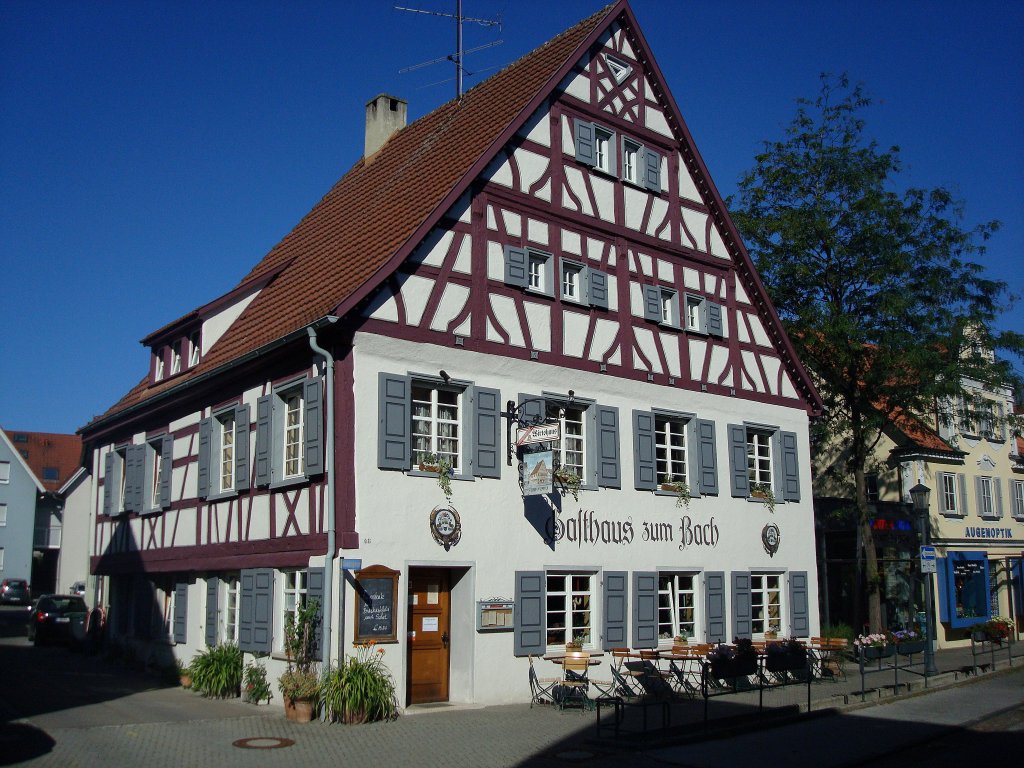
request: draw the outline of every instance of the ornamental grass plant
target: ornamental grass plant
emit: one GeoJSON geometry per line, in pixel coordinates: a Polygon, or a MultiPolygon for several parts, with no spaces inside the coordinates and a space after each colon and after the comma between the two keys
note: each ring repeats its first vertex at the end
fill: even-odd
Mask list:
{"type": "Polygon", "coordinates": [[[194,657],[189,665],[192,672],[192,688],[209,698],[230,698],[239,696],[243,674],[243,654],[236,644],[224,644],[208,648],[194,657]]]}
{"type": "Polygon", "coordinates": [[[383,659],[385,649],[372,643],[357,647],[355,656],[348,656],[340,666],[329,669],[322,679],[320,693],[324,713],[331,722],[342,722],[351,724],[395,719],[399,714],[394,680],[383,659]]]}

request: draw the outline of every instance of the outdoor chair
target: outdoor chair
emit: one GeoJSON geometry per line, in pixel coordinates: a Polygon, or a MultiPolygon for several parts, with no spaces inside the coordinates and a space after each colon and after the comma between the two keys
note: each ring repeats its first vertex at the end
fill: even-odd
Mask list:
{"type": "Polygon", "coordinates": [[[617,667],[612,667],[611,672],[614,684],[615,684],[614,695],[629,699],[635,699],[643,692],[632,682],[633,678],[626,676],[617,667]]]}
{"type": "Polygon", "coordinates": [[[663,675],[650,660],[644,659],[624,663],[626,668],[642,689],[645,696],[660,699],[671,697],[673,693],[672,688],[663,675]]]}
{"type": "Polygon", "coordinates": [[[563,677],[559,683],[561,687],[561,695],[559,699],[559,706],[561,710],[567,705],[577,701],[580,705],[584,712],[589,705],[588,691],[589,685],[588,675],[590,654],[586,652],[569,652],[564,656],[562,661],[563,677]]]}
{"type": "Polygon", "coordinates": [[[545,703],[555,704],[554,693],[554,687],[561,682],[561,677],[539,677],[536,671],[533,655],[529,655],[529,678],[531,693],[530,707],[533,707],[534,703],[540,704],[545,703]]]}

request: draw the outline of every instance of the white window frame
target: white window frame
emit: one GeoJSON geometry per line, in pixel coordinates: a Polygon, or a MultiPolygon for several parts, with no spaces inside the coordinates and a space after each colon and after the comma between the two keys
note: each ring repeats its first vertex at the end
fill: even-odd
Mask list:
{"type": "Polygon", "coordinates": [[[143,510],[149,512],[160,510],[160,486],[162,467],[162,444],[164,439],[171,439],[170,436],[162,436],[146,443],[146,450],[144,468],[145,483],[143,495],[143,510]]]}
{"type": "Polygon", "coordinates": [[[1017,480],[1015,479],[1010,481],[1010,503],[1013,517],[1020,519],[1024,518],[1024,480],[1017,480]]]}
{"type": "Polygon", "coordinates": [[[164,378],[165,368],[165,362],[164,357],[166,348],[162,347],[154,354],[154,381],[160,381],[164,378]]]}
{"type": "Polygon", "coordinates": [[[958,479],[955,473],[939,473],[939,493],[943,495],[943,504],[945,508],[945,514],[950,515],[962,515],[962,506],[958,487],[958,479]]]}
{"type": "Polygon", "coordinates": [[[606,53],[604,57],[606,61],[609,72],[616,83],[621,85],[629,76],[632,70],[632,66],[611,55],[606,53]]]}
{"type": "Polygon", "coordinates": [[[594,129],[594,155],[595,163],[594,168],[610,175],[616,175],[616,169],[612,167],[612,161],[615,136],[614,132],[595,124],[594,129]]]}
{"type": "Polygon", "coordinates": [[[581,484],[586,484],[588,465],[588,444],[587,425],[589,414],[588,404],[575,402],[571,404],[555,399],[545,398],[545,421],[557,421],[561,437],[557,442],[550,442],[555,468],[563,467],[576,473],[581,478],[581,484]]]}
{"type": "Polygon", "coordinates": [[[675,328],[680,328],[680,316],[679,293],[675,289],[658,286],[657,289],[659,293],[658,302],[659,309],[657,321],[659,325],[675,328]]]}
{"type": "Polygon", "coordinates": [[[621,144],[622,164],[622,179],[627,182],[636,186],[642,186],[642,168],[644,149],[643,145],[636,140],[623,136],[621,144]]]}
{"type": "Polygon", "coordinates": [[[588,298],[586,281],[587,275],[586,266],[577,262],[563,259],[561,263],[561,278],[560,283],[561,299],[578,304],[585,304],[588,298]]]}
{"type": "Polygon", "coordinates": [[[286,570],[280,572],[281,598],[281,610],[279,614],[280,625],[276,634],[280,639],[277,650],[284,650],[284,628],[286,624],[286,617],[290,614],[296,620],[298,609],[305,605],[308,599],[308,572],[305,568],[296,570],[286,570]]]}
{"type": "Polygon", "coordinates": [[[215,462],[213,462],[216,473],[216,481],[215,485],[218,494],[233,493],[236,485],[235,466],[235,435],[236,431],[235,410],[232,408],[221,413],[215,415],[213,419],[216,433],[213,441],[215,462]]]}
{"type": "Polygon", "coordinates": [[[10,471],[11,463],[8,461],[0,461],[0,484],[8,484],[10,481],[10,471]]]}
{"type": "Polygon", "coordinates": [[[566,643],[572,641],[577,633],[584,632],[588,635],[582,645],[593,648],[598,641],[599,624],[597,612],[596,573],[587,571],[553,570],[546,572],[546,645],[551,650],[563,648],[566,643]],[[553,607],[552,598],[563,600],[561,607],[553,607]]]}
{"type": "Polygon", "coordinates": [[[532,292],[549,296],[553,295],[553,270],[552,266],[553,258],[552,254],[532,248],[527,248],[527,281],[526,290],[532,292]]]}
{"type": "Polygon", "coordinates": [[[763,638],[766,630],[772,630],[780,634],[782,630],[785,605],[785,593],[782,573],[774,572],[751,572],[750,580],[751,631],[753,636],[763,638]]]}
{"type": "Polygon", "coordinates": [[[127,464],[126,459],[129,446],[114,450],[120,464],[119,479],[119,487],[116,492],[115,514],[124,514],[127,510],[127,501],[126,497],[127,489],[127,464]]]}
{"type": "Polygon", "coordinates": [[[188,340],[189,353],[188,364],[190,368],[196,366],[200,362],[201,350],[201,336],[199,331],[195,331],[189,335],[188,340]]]}
{"type": "Polygon", "coordinates": [[[463,426],[466,403],[464,398],[465,388],[424,379],[413,378],[410,383],[411,411],[410,440],[413,468],[418,467],[428,454],[447,459],[456,473],[460,472],[464,464],[462,453],[465,445],[465,436],[463,426]],[[453,407],[455,412],[453,418],[450,411],[453,407]],[[417,425],[421,425],[421,431],[417,431],[417,425]],[[455,434],[443,434],[446,430],[455,434]],[[420,397],[425,391],[427,398],[420,397]],[[454,395],[454,404],[450,401],[454,395]]]}
{"type": "Polygon", "coordinates": [[[701,624],[700,605],[700,587],[698,572],[666,571],[658,573],[658,623],[659,641],[670,641],[678,635],[694,639],[701,624]]]}
{"type": "Polygon", "coordinates": [[[165,584],[156,588],[163,593],[163,613],[161,619],[161,627],[162,639],[173,642],[174,632],[174,622],[176,595],[176,588],[173,581],[168,588],[165,584]]]}
{"type": "Polygon", "coordinates": [[[0,527],[7,527],[8,508],[8,504],[5,502],[0,502],[0,527]]]}
{"type": "Polygon", "coordinates": [[[171,356],[170,375],[174,375],[180,373],[182,369],[182,344],[181,339],[172,343],[170,347],[171,351],[171,356]]]}
{"type": "Polygon", "coordinates": [[[978,494],[978,516],[985,518],[995,518],[997,515],[994,485],[995,479],[989,476],[979,476],[977,488],[978,494]]]}
{"type": "Polygon", "coordinates": [[[655,451],[656,475],[658,483],[667,483],[682,482],[689,485],[687,462],[688,456],[687,434],[688,420],[655,412],[655,451]],[[678,445],[672,445],[672,437],[677,437],[682,442],[678,445]]]}
{"type": "Polygon", "coordinates": [[[746,432],[748,480],[751,488],[755,483],[769,488],[775,493],[774,468],[776,458],[772,453],[772,440],[774,433],[770,430],[747,427],[746,432]]]}
{"type": "Polygon", "coordinates": [[[304,440],[305,436],[305,399],[301,381],[298,385],[281,390],[277,395],[281,410],[281,429],[279,449],[280,457],[281,479],[287,481],[305,476],[304,440]]]}
{"type": "Polygon", "coordinates": [[[222,575],[221,580],[223,587],[223,599],[220,623],[222,641],[226,643],[237,643],[239,623],[241,598],[240,587],[240,574],[235,572],[222,575]]]}

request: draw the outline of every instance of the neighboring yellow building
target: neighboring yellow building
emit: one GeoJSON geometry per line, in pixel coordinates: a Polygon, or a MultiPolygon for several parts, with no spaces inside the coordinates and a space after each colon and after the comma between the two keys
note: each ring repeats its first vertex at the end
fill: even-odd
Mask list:
{"type": "MultiPolygon", "coordinates": [[[[924,600],[920,568],[921,522],[914,513],[909,490],[920,483],[931,489],[927,531],[936,550],[935,611],[939,648],[969,643],[969,628],[996,615],[1013,617],[1024,625],[1024,595],[1022,591],[1022,555],[1024,551],[1024,443],[1013,435],[1007,415],[1013,411],[1011,390],[986,391],[979,385],[965,381],[965,388],[986,404],[970,415],[961,400],[952,419],[941,419],[938,408],[927,418],[893,417],[874,450],[874,460],[866,479],[882,585],[883,617],[891,629],[921,622],[924,600]]],[[[844,444],[837,440],[815,452],[815,504],[819,536],[819,571],[822,581],[823,621],[845,621],[859,631],[865,615],[861,549],[862,543],[852,505],[852,481],[842,475],[844,444]]]]}

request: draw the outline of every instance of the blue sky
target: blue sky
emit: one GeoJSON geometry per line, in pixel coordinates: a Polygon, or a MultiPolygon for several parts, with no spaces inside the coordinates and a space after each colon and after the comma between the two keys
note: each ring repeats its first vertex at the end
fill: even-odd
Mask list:
{"type": "MultiPolygon", "coordinates": [[[[452,13],[456,0],[334,2],[311,0],[64,2],[0,0],[0,289],[5,329],[0,338],[0,425],[13,429],[70,433],[104,411],[145,374],[149,360],[139,338],[228,290],[309,210],[362,154],[364,103],[382,91],[408,98],[413,120],[453,97],[450,63],[399,73],[400,69],[452,53],[455,36],[451,21],[394,10],[394,4],[452,13]]],[[[764,140],[778,138],[795,111],[795,98],[817,94],[819,72],[845,72],[865,85],[877,103],[867,112],[868,132],[884,146],[901,146],[905,185],[949,188],[964,200],[967,225],[995,218],[1003,223],[984,260],[988,273],[1024,293],[1024,4],[982,0],[917,2],[746,2],[723,0],[634,0],[633,9],[710,172],[723,195],[730,195],[764,140]]],[[[503,43],[467,56],[467,88],[599,8],[600,0],[464,0],[464,15],[503,19],[502,30],[465,25],[466,49],[502,39],[503,43]]],[[[1024,309],[1019,303],[998,324],[1024,332],[1024,309]]]]}

